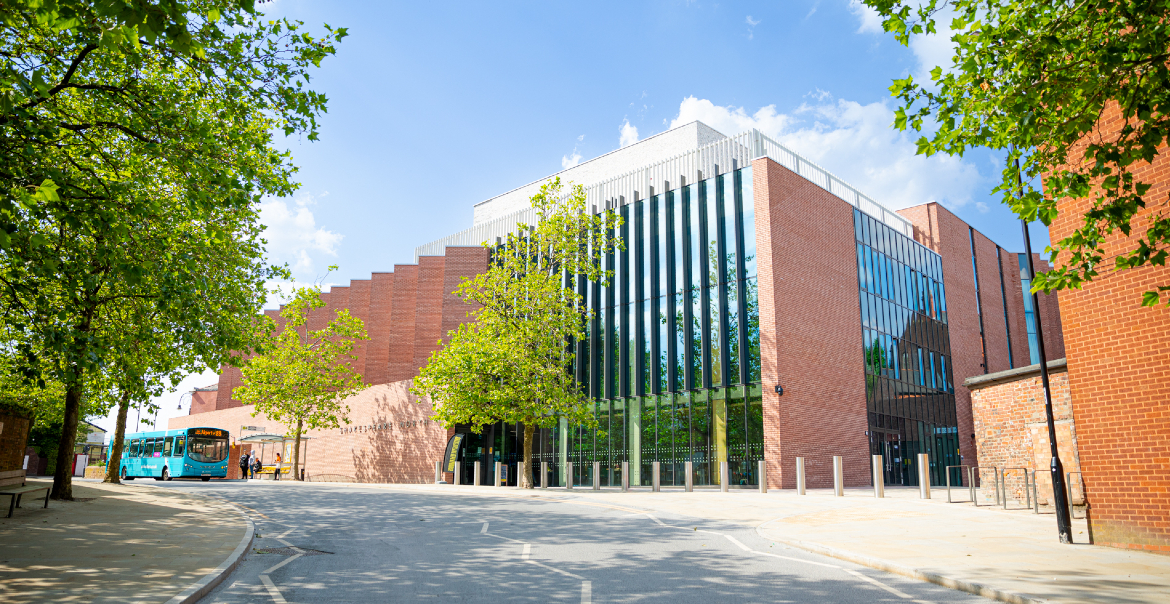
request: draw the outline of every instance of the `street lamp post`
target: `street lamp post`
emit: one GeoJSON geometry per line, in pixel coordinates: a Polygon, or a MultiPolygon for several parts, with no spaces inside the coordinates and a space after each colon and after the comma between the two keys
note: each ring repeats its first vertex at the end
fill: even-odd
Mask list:
{"type": "MultiPolygon", "coordinates": [[[[1041,377],[1045,400],[1045,411],[1050,444],[1051,458],[1050,468],[1052,477],[1053,495],[1057,519],[1059,539],[1062,544],[1073,544],[1070,512],[1068,504],[1063,467],[1059,457],[1050,388],[1050,383],[1043,334],[1038,294],[1031,293],[1041,377]]],[[[1027,268],[1030,283],[1034,283],[1035,274],[1028,222],[1021,218],[1027,268]]],[[[1017,159],[1016,164],[1021,194],[1023,193],[1022,178],[1017,159]]]]}

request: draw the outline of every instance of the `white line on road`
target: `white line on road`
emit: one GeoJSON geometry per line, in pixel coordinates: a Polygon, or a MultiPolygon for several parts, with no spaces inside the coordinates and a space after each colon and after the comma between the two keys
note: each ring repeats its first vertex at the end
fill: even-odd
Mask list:
{"type": "Polygon", "coordinates": [[[883,583],[851,569],[842,569],[846,572],[874,585],[894,595],[904,599],[912,599],[912,596],[909,595],[883,583]]]}
{"type": "Polygon", "coordinates": [[[267,575],[262,574],[260,577],[261,582],[263,583],[275,604],[287,604],[286,601],[281,594],[279,590],[267,575]]]}
{"type": "Polygon", "coordinates": [[[522,549],[521,560],[529,560],[531,552],[531,544],[525,542],[522,549]]]}
{"type": "Polygon", "coordinates": [[[581,604],[591,604],[591,581],[583,581],[581,588],[581,604]]]}
{"type": "Polygon", "coordinates": [[[487,534],[489,525],[489,521],[484,521],[480,533],[483,534],[487,534]]]}

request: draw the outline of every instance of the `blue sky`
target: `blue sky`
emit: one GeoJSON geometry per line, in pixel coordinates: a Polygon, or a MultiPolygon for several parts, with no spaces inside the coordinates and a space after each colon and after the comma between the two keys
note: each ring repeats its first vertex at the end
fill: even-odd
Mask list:
{"type": "MultiPolygon", "coordinates": [[[[888,92],[891,78],[924,74],[937,64],[949,64],[948,40],[940,35],[905,48],[882,30],[874,15],[847,0],[712,3],[702,1],[450,3],[279,0],[263,6],[269,13],[304,21],[311,31],[321,32],[321,23],[348,28],[350,34],[313,75],[313,86],[330,98],[319,142],[277,138],[291,149],[302,187],[293,198],[268,200],[263,207],[271,262],[288,263],[299,283],[320,279],[332,263],[341,266],[325,282],[342,283],[413,261],[414,247],[469,227],[475,203],[615,149],[623,144],[698,118],[729,135],[755,127],[831,171],[894,210],[937,200],[1005,248],[1016,251],[1023,247],[1018,220],[990,194],[1000,170],[991,153],[975,152],[963,159],[915,156],[912,138],[890,129],[895,105],[888,92]]],[[[178,393],[165,396],[158,424],[177,411],[178,393]]],[[[1033,246],[1039,251],[1048,242],[1046,229],[1033,227],[1033,246]]],[[[214,381],[213,373],[186,379],[182,389],[214,381]]]]}

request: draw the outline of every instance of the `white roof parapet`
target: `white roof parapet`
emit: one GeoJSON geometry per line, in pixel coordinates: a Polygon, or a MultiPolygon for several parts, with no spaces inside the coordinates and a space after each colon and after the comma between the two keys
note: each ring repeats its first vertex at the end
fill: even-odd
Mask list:
{"type": "MultiPolygon", "coordinates": [[[[912,239],[914,230],[910,221],[864,194],[827,170],[753,129],[700,147],[585,187],[587,206],[596,211],[627,204],[674,188],[735,170],[750,165],[752,160],[767,157],[912,239]]],[[[421,256],[443,255],[445,247],[478,246],[514,231],[517,223],[532,224],[537,220],[534,208],[525,208],[416,248],[415,261],[421,256]]]]}

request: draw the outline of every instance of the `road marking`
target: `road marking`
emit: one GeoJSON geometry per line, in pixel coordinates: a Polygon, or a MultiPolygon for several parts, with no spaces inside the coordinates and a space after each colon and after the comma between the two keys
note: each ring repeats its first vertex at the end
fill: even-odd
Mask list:
{"type": "Polygon", "coordinates": [[[752,550],[755,554],[773,557],[807,564],[816,565],[829,568],[840,569],[840,566],[824,563],[815,562],[791,557],[783,556],[767,552],[752,550]]]}
{"type": "Polygon", "coordinates": [[[591,604],[591,581],[583,581],[581,588],[581,604],[591,604]]]}
{"type": "Polygon", "coordinates": [[[846,572],[874,585],[894,595],[904,599],[912,599],[912,596],[909,595],[883,583],[851,569],[842,569],[846,572]]]}
{"type": "Polygon", "coordinates": [[[583,577],[577,575],[570,572],[555,568],[533,560],[528,559],[527,562],[553,572],[567,576],[573,578],[580,580],[583,580],[583,577]]]}
{"type": "Polygon", "coordinates": [[[521,558],[523,560],[529,560],[531,552],[531,544],[525,542],[522,549],[521,558]]]}
{"type": "Polygon", "coordinates": [[[261,580],[275,604],[287,604],[286,600],[284,599],[279,590],[267,575],[259,575],[261,580]]]}
{"type": "Polygon", "coordinates": [[[483,534],[487,534],[489,525],[489,521],[484,521],[480,533],[483,534]]]}
{"type": "Polygon", "coordinates": [[[722,535],[736,545],[742,550],[751,552],[755,552],[754,551],[732,536],[727,534],[722,535]]]}

